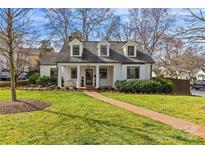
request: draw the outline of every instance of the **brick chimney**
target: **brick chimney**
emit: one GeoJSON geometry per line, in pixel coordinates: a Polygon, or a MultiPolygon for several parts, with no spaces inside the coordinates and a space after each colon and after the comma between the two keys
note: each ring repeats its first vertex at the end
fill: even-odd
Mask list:
{"type": "Polygon", "coordinates": [[[69,42],[70,42],[75,39],[78,39],[80,42],[82,38],[82,36],[80,32],[72,32],[70,36],[69,37],[69,42]]]}

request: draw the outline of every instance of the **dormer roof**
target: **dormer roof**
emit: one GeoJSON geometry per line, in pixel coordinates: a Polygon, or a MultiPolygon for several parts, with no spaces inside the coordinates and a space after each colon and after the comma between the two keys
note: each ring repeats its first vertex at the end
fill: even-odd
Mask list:
{"type": "Polygon", "coordinates": [[[133,40],[128,40],[123,46],[122,48],[124,48],[130,45],[132,45],[137,46],[138,44],[133,40]]]}
{"type": "Polygon", "coordinates": [[[80,40],[76,39],[72,40],[70,43],[69,41],[69,45],[78,44],[83,46],[82,42],[80,40]]]}
{"type": "Polygon", "coordinates": [[[103,40],[100,41],[97,45],[97,46],[104,45],[111,45],[108,41],[103,39],[103,40]]]}
{"type": "Polygon", "coordinates": [[[135,57],[127,57],[124,55],[123,46],[129,41],[109,41],[110,45],[109,44],[109,49],[110,51],[109,56],[105,57],[99,56],[98,53],[98,45],[99,41],[81,41],[83,48],[82,56],[80,57],[71,57],[70,54],[71,51],[70,50],[69,42],[66,42],[63,46],[59,54],[58,55],[56,62],[59,63],[119,63],[126,64],[145,63],[154,63],[154,61],[151,56],[144,52],[139,44],[135,42],[137,45],[137,56],[135,57]]]}

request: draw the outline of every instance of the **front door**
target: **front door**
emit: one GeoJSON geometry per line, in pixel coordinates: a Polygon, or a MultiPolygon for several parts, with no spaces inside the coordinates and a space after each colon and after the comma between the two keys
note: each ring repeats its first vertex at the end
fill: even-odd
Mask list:
{"type": "Polygon", "coordinates": [[[85,70],[86,78],[86,86],[93,86],[93,69],[87,69],[85,70]]]}

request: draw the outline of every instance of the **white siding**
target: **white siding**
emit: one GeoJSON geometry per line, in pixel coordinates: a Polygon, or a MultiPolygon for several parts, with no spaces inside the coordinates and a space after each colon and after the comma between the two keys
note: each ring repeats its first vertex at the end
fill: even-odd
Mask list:
{"type": "Polygon", "coordinates": [[[56,68],[56,66],[54,65],[41,65],[40,68],[40,74],[41,78],[43,76],[50,76],[50,69],[52,68],[56,68]]]}
{"type": "Polygon", "coordinates": [[[145,64],[145,77],[144,75],[145,79],[146,80],[150,80],[151,74],[149,73],[153,72],[151,70],[151,64],[145,64]]]}
{"type": "Polygon", "coordinates": [[[126,80],[127,78],[127,65],[122,65],[121,74],[118,76],[121,76],[121,80],[126,80]]]}
{"type": "Polygon", "coordinates": [[[100,79],[100,86],[112,86],[112,84],[113,80],[112,82],[113,76],[113,67],[111,66],[106,66],[107,70],[107,79],[100,79]]]}
{"type": "Polygon", "coordinates": [[[113,85],[114,87],[114,83],[118,80],[122,80],[122,73],[121,75],[122,65],[120,64],[114,64],[113,67],[113,85]]]}
{"type": "Polygon", "coordinates": [[[197,81],[200,80],[204,80],[204,77],[202,76],[205,76],[205,73],[201,70],[197,72],[199,73],[196,74],[197,81]]]}
{"type": "MultiPolygon", "coordinates": [[[[107,67],[108,72],[107,73],[107,79],[100,79],[99,82],[99,86],[114,86],[115,82],[118,80],[127,80],[127,66],[139,66],[140,68],[140,80],[149,80],[150,78],[150,74],[151,64],[122,64],[108,63],[106,64],[97,64],[101,67],[107,67]]],[[[64,80],[64,86],[67,87],[71,86],[76,87],[76,85],[77,79],[71,79],[71,69],[72,67],[77,68],[77,64],[73,63],[72,64],[68,64],[64,63],[66,64],[57,64],[59,65],[57,66],[62,68],[61,74],[64,80]]],[[[83,76],[84,78],[84,86],[86,86],[85,68],[86,69],[93,69],[93,86],[95,86],[95,79],[94,75],[96,74],[96,68],[95,64],[78,64],[80,67],[80,83],[83,76]]],[[[54,66],[41,66],[40,68],[41,76],[50,76],[50,68],[56,68],[56,66],[52,65],[54,66]]]]}

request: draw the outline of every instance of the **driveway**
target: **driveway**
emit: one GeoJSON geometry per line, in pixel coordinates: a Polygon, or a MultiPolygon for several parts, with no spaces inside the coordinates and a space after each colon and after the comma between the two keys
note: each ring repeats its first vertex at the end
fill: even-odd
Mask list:
{"type": "Polygon", "coordinates": [[[201,96],[201,97],[205,97],[205,89],[201,89],[199,90],[191,90],[192,95],[201,96]]]}

